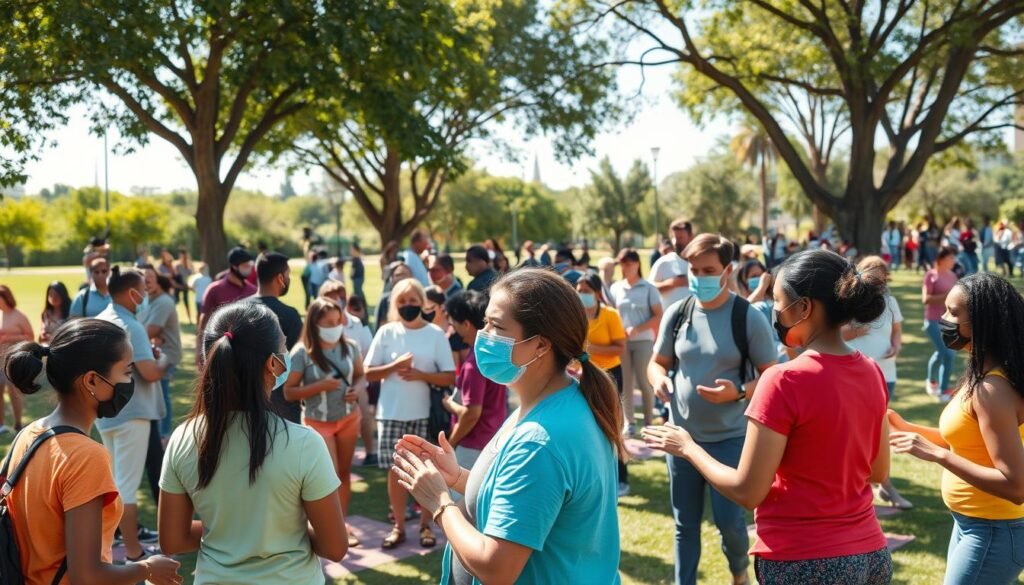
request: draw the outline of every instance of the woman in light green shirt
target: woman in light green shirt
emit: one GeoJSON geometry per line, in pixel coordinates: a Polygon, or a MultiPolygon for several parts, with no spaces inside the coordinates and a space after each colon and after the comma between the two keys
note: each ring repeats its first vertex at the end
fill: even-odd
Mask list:
{"type": "Polygon", "coordinates": [[[185,423],[175,430],[167,447],[160,483],[159,529],[161,550],[171,555],[199,550],[194,584],[245,585],[272,583],[279,585],[323,585],[324,578],[317,556],[340,562],[346,553],[348,540],[338,494],[339,481],[323,439],[314,430],[287,422],[269,411],[269,392],[289,376],[290,362],[276,317],[264,305],[240,302],[215,312],[202,337],[205,367],[200,377],[194,406],[185,423]]]}

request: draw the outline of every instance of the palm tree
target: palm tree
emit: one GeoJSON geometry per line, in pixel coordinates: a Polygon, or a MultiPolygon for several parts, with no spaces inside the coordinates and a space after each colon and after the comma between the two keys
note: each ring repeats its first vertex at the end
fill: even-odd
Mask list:
{"type": "Polygon", "coordinates": [[[760,226],[762,237],[766,237],[770,194],[768,182],[768,167],[774,164],[777,157],[777,151],[771,140],[760,125],[755,126],[749,122],[743,122],[740,127],[738,133],[731,139],[729,147],[735,158],[742,165],[758,170],[761,206],[760,226]]]}

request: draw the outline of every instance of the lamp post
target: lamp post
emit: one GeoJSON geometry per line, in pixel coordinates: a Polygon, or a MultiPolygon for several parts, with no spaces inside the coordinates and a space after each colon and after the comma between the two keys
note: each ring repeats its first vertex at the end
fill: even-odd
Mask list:
{"type": "Polygon", "coordinates": [[[657,173],[657,162],[660,151],[660,147],[651,147],[651,153],[653,161],[653,177],[655,217],[655,237],[656,235],[655,247],[658,247],[658,235],[660,232],[661,225],[658,188],[657,173]]]}

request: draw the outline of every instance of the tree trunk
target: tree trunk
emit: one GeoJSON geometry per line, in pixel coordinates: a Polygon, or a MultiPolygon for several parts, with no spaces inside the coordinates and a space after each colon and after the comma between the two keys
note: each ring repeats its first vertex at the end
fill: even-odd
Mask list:
{"type": "Polygon", "coordinates": [[[11,271],[13,264],[13,244],[5,245],[5,249],[7,265],[7,270],[11,271]]]}
{"type": "Polygon", "coordinates": [[[768,209],[769,205],[768,196],[767,171],[767,163],[765,155],[763,153],[760,158],[760,184],[761,206],[760,228],[762,237],[766,237],[768,226],[768,209]]]}
{"type": "MultiPolygon", "coordinates": [[[[811,214],[814,232],[819,236],[825,231],[825,215],[814,201],[811,199],[811,214]]],[[[812,160],[812,173],[818,184],[823,186],[827,185],[827,166],[822,160],[812,160]]]]}
{"type": "Polygon", "coordinates": [[[621,248],[621,244],[622,236],[623,232],[619,230],[613,230],[614,241],[613,250],[613,254],[618,254],[621,248]]]}
{"type": "Polygon", "coordinates": [[[836,210],[835,220],[844,241],[850,241],[856,246],[861,255],[876,254],[880,251],[882,230],[886,212],[882,207],[879,194],[873,189],[868,189],[864,192],[858,192],[848,191],[840,206],[836,210]]]}
{"type": "Polygon", "coordinates": [[[219,180],[209,181],[202,178],[197,174],[199,189],[196,219],[199,242],[199,250],[201,259],[209,266],[209,272],[211,277],[227,268],[227,241],[224,226],[224,213],[228,197],[224,191],[224,187],[219,180]]]}

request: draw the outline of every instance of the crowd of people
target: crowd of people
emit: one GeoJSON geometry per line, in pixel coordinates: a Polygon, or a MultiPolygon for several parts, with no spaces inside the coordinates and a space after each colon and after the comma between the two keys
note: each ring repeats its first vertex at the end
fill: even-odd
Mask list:
{"type": "Polygon", "coordinates": [[[953,519],[945,583],[1011,583],[1022,570],[1014,555],[1024,518],[1024,300],[1006,280],[987,271],[986,241],[998,263],[1006,226],[954,221],[932,242],[930,226],[908,233],[896,223],[886,228],[882,255],[861,257],[854,247],[812,234],[804,247],[773,231],[759,244],[739,244],[677,218],[643,274],[639,252],[629,247],[592,265],[588,247],[522,245],[511,258],[494,239],[465,251],[466,284],[455,273],[455,258],[437,250],[424,230],[413,231],[407,249],[388,242],[380,257],[384,291],[374,313],[364,294],[365,268],[357,245],[348,259],[331,259],[309,233],[301,281],[306,304],[301,311],[283,301],[293,283],[288,256],[265,249],[232,248],[221,275],[168,250],[128,268],[110,263],[103,240],[92,241],[82,261],[89,281],[72,297],[60,281],[48,286],[38,337],[7,286],[0,285],[0,392],[6,385],[15,419],[6,503],[26,583],[181,583],[175,554],[198,551],[195,583],[323,583],[318,557],[340,560],[355,546],[403,547],[410,529],[421,547],[436,547],[438,528],[447,539],[441,583],[617,583],[620,545],[617,500],[630,494],[627,440],[638,438],[666,454],[678,585],[697,583],[706,493],[734,584],[750,583],[750,562],[759,583],[889,583],[894,567],[872,505],[875,495],[901,509],[914,506],[891,484],[890,452],[909,454],[944,467],[941,491],[953,519]],[[909,423],[887,407],[895,390],[904,316],[887,283],[900,264],[926,268],[922,289],[926,330],[935,347],[925,378],[926,391],[947,403],[936,428],[909,423]],[[346,520],[352,512],[351,471],[358,463],[386,470],[390,530],[380,543],[363,543],[346,520]],[[195,294],[197,376],[190,413],[180,422],[171,417],[171,381],[184,356],[177,305],[192,319],[188,293],[195,294]],[[21,395],[54,389],[58,404],[51,414],[23,427],[21,395]],[[139,523],[138,495],[144,474],[159,510],[156,528],[139,523]],[[969,354],[965,376],[952,384],[953,357],[958,350],[969,354]],[[128,563],[111,563],[114,539],[124,544],[128,563]],[[755,511],[755,542],[748,537],[744,510],[755,511]],[[87,436],[95,425],[103,447],[87,436]]]}

